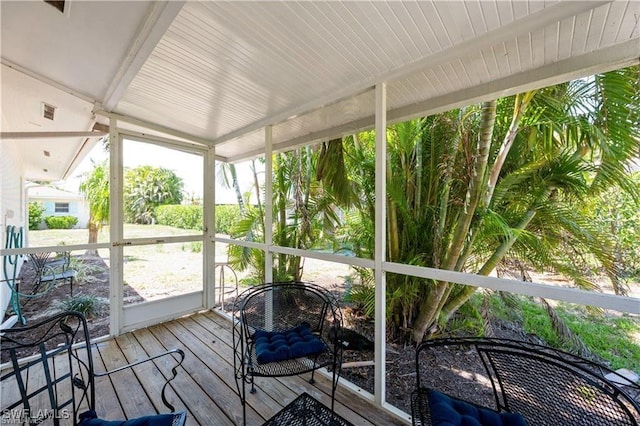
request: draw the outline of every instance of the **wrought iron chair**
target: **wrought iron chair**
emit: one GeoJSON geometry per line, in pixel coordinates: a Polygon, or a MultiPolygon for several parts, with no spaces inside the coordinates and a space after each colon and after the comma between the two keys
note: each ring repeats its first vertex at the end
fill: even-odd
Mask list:
{"type": "Polygon", "coordinates": [[[234,304],[233,316],[234,324],[233,330],[234,368],[238,391],[243,407],[243,421],[246,425],[246,384],[251,383],[250,393],[255,393],[254,377],[277,377],[298,375],[311,372],[310,383],[314,383],[314,371],[323,367],[330,367],[332,374],[331,412],[334,408],[335,393],[340,373],[343,347],[337,340],[338,333],[330,333],[331,327],[342,328],[342,314],[336,298],[328,290],[313,284],[296,282],[267,284],[250,288],[241,294],[234,304]]]}
{"type": "Polygon", "coordinates": [[[175,377],[184,357],[184,351],[176,349],[110,371],[99,373],[95,372],[86,320],[82,314],[77,312],[65,312],[28,326],[3,330],[0,339],[3,368],[0,374],[0,381],[2,388],[2,399],[1,403],[2,423],[34,424],[70,424],[86,426],[106,424],[95,413],[96,394],[95,389],[95,379],[165,356],[171,357],[175,363],[171,370],[171,377],[167,377],[161,393],[162,403],[174,413],[153,415],[128,421],[121,424],[178,426],[184,424],[187,412],[176,412],[165,396],[167,385],[175,377]],[[26,349],[36,351],[35,355],[20,358],[26,349]]]}
{"type": "Polygon", "coordinates": [[[51,252],[43,252],[33,253],[29,255],[32,266],[35,272],[35,276],[31,291],[32,295],[42,294],[47,292],[52,288],[56,286],[58,282],[69,281],[70,289],[70,296],[73,296],[73,281],[77,274],[75,270],[71,269],[70,264],[71,257],[70,252],[66,251],[60,253],[60,257],[53,260],[49,260],[51,252]]]}
{"type": "Polygon", "coordinates": [[[414,425],[439,425],[443,419],[457,425],[454,418],[473,416],[480,424],[539,425],[564,425],[623,426],[640,424],[640,386],[605,367],[570,353],[537,344],[504,339],[478,338],[455,338],[426,341],[419,345],[416,352],[417,389],[412,393],[411,411],[414,425]],[[474,387],[472,392],[466,392],[474,395],[475,401],[464,401],[456,397],[455,390],[460,388],[460,383],[452,384],[462,376],[473,377],[463,385],[474,387]],[[445,356],[445,352],[454,353],[455,357],[445,356]],[[477,370],[473,370],[473,365],[483,365],[477,370]],[[487,398],[480,401],[483,392],[487,398]]]}

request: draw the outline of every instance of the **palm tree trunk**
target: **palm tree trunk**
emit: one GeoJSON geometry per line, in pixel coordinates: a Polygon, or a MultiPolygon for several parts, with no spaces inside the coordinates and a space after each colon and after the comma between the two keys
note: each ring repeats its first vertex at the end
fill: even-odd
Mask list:
{"type": "MultiPolygon", "coordinates": [[[[492,255],[478,271],[477,275],[487,276],[492,272],[516,241],[518,237],[518,232],[524,230],[535,216],[536,212],[534,209],[530,209],[525,214],[523,218],[508,238],[496,249],[492,255]]],[[[447,322],[456,311],[474,294],[477,289],[475,286],[465,286],[457,295],[446,303],[442,309],[442,321],[447,322]]],[[[548,196],[548,191],[545,196],[548,196]]]]}
{"type": "Polygon", "coordinates": [[[468,188],[464,212],[458,222],[452,239],[452,243],[442,269],[451,270],[456,264],[463,247],[469,231],[471,223],[479,203],[479,198],[485,175],[496,116],[496,111],[497,101],[494,100],[483,103],[480,130],[480,136],[475,160],[473,170],[473,175],[468,188]]]}
{"type": "MultiPolygon", "coordinates": [[[[394,261],[399,259],[399,237],[398,233],[397,208],[395,202],[388,197],[387,204],[387,212],[388,232],[387,230],[388,239],[389,261],[394,261]]],[[[387,169],[387,176],[391,176],[391,167],[388,160],[386,165],[387,169]]]]}
{"type": "Polygon", "coordinates": [[[231,175],[232,179],[232,185],[234,189],[237,201],[241,215],[244,215],[245,211],[244,201],[242,195],[239,184],[237,176],[237,172],[234,164],[229,164],[229,171],[231,175]]]}
{"type": "Polygon", "coordinates": [[[265,234],[265,228],[264,211],[262,206],[260,186],[258,178],[258,174],[256,170],[255,164],[255,160],[252,159],[251,168],[253,175],[254,185],[256,196],[256,202],[260,216],[263,219],[260,223],[263,237],[265,234]]]}
{"type": "MultiPolygon", "coordinates": [[[[451,246],[443,263],[442,269],[451,269],[455,266],[464,246],[479,200],[484,179],[496,116],[497,101],[493,100],[483,103],[480,130],[480,135],[473,170],[473,175],[468,187],[466,207],[464,212],[458,222],[454,234],[451,246]]],[[[427,296],[422,301],[413,327],[412,336],[415,343],[422,341],[428,328],[434,324],[440,314],[440,308],[444,303],[444,298],[448,292],[449,283],[440,281],[436,283],[427,296]]]]}
{"type": "Polygon", "coordinates": [[[537,91],[531,91],[523,94],[516,94],[513,117],[509,129],[505,137],[492,167],[490,172],[484,201],[484,205],[489,207],[495,187],[500,173],[510,149],[518,132],[521,120],[536,92],[537,91]]]}
{"type": "MultiPolygon", "coordinates": [[[[448,145],[446,149],[442,160],[445,164],[444,171],[441,180],[442,180],[439,198],[438,214],[436,220],[433,247],[433,266],[438,269],[443,259],[444,234],[448,210],[454,163],[455,161],[455,153],[461,139],[461,129],[459,129],[454,139],[448,145]]],[[[464,108],[461,108],[459,116],[458,127],[461,125],[464,108]]]]}
{"type": "MultiPolygon", "coordinates": [[[[285,165],[283,159],[283,154],[276,155],[276,162],[277,166],[276,175],[277,209],[278,214],[277,227],[277,239],[276,244],[284,247],[288,246],[286,219],[286,198],[287,194],[285,180],[284,171],[285,165]]],[[[281,280],[286,273],[286,255],[281,253],[278,256],[278,276],[281,280]]]]}
{"type": "MultiPolygon", "coordinates": [[[[91,219],[88,224],[89,232],[88,244],[96,244],[98,241],[98,235],[100,228],[99,224],[97,224],[91,219]]],[[[89,249],[84,253],[87,255],[91,255],[95,256],[99,254],[96,249],[89,249]]]]}

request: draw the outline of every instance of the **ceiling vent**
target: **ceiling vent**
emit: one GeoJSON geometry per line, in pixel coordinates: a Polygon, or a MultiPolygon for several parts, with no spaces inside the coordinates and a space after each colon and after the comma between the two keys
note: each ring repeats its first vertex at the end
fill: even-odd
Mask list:
{"type": "Polygon", "coordinates": [[[54,118],[56,107],[49,104],[43,102],[42,105],[42,112],[43,116],[45,119],[54,120],[54,118]]]}
{"type": "Polygon", "coordinates": [[[65,12],[65,2],[64,0],[60,1],[54,1],[44,0],[44,2],[52,6],[64,14],[65,12]]]}

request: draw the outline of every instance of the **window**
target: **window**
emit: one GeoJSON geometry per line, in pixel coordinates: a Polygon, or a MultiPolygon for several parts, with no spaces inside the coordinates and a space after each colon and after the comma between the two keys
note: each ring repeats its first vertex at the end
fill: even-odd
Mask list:
{"type": "Polygon", "coordinates": [[[55,206],[55,213],[69,213],[69,203],[57,203],[56,201],[55,206]]]}

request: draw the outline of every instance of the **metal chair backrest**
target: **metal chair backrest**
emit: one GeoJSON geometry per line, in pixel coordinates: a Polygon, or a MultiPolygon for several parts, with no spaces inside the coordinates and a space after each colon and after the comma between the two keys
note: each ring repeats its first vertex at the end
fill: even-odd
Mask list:
{"type": "Polygon", "coordinates": [[[332,411],[341,365],[343,348],[338,339],[339,333],[331,333],[331,327],[340,330],[342,326],[342,316],[338,301],[327,289],[314,284],[298,282],[266,284],[250,288],[241,294],[234,305],[233,318],[234,324],[233,328],[234,368],[238,391],[243,407],[243,422],[246,422],[246,394],[245,385],[250,382],[252,394],[256,391],[253,377],[276,377],[297,375],[310,372],[312,384],[315,370],[331,365],[332,377],[332,411]],[[305,333],[314,349],[305,354],[294,350],[295,344],[290,348],[279,347],[287,355],[272,361],[262,360],[257,348],[262,337],[255,337],[270,335],[276,340],[281,338],[280,333],[297,332],[305,333]]]}
{"type": "Polygon", "coordinates": [[[307,323],[313,332],[320,332],[325,326],[327,321],[338,321],[340,316],[339,311],[330,294],[324,289],[311,284],[295,283],[276,283],[251,289],[245,296],[239,309],[240,320],[249,333],[257,329],[272,331],[284,331],[295,327],[303,323],[307,323]]]}
{"type": "Polygon", "coordinates": [[[2,411],[3,421],[32,424],[50,424],[57,425],[77,422],[79,413],[95,408],[94,368],[86,320],[82,314],[75,312],[65,312],[42,321],[16,329],[2,330],[1,342],[2,363],[8,367],[0,372],[0,380],[2,384],[2,411]]]}
{"type": "Polygon", "coordinates": [[[524,416],[529,426],[550,424],[575,425],[591,425],[616,426],[640,424],[640,386],[627,380],[608,368],[581,357],[549,347],[525,342],[503,339],[475,338],[437,339],[424,342],[418,347],[416,355],[417,389],[425,385],[426,377],[421,377],[421,366],[428,365],[433,369],[441,368],[436,359],[426,354],[444,350],[457,351],[469,359],[468,352],[474,352],[480,359],[493,389],[495,404],[493,408],[499,411],[516,412],[524,416]]]}

